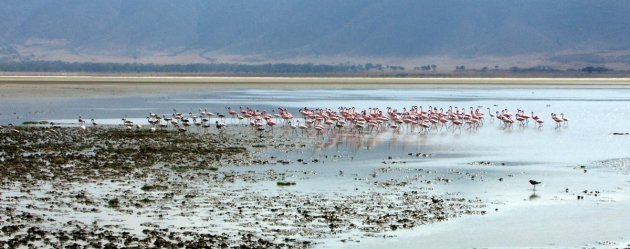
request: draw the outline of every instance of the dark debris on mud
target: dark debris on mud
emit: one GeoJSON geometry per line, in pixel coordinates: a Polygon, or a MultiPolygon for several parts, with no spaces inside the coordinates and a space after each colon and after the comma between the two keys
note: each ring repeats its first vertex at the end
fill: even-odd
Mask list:
{"type": "MultiPolygon", "coordinates": [[[[367,182],[361,190],[355,192],[306,194],[289,190],[270,193],[239,187],[235,182],[292,186],[297,182],[284,180],[287,174],[272,170],[262,172],[222,170],[222,166],[257,165],[265,158],[257,158],[256,150],[287,150],[306,147],[304,143],[238,132],[230,134],[202,134],[159,131],[114,129],[91,129],[87,131],[74,128],[17,127],[14,131],[0,130],[0,170],[2,191],[0,195],[0,247],[99,247],[103,248],[134,247],[180,248],[185,247],[234,248],[264,248],[309,247],[328,238],[336,238],[341,234],[358,233],[362,236],[375,236],[384,232],[410,228],[467,215],[483,215],[485,206],[481,200],[460,198],[455,194],[437,194],[413,184],[428,184],[421,175],[404,181],[367,182]],[[158,225],[163,221],[192,217],[201,222],[202,226],[188,225],[166,227],[158,225]],[[124,220],[116,222],[76,218],[65,221],[68,212],[76,217],[102,214],[124,220]],[[141,231],[126,228],[125,218],[131,215],[143,221],[141,231]]],[[[298,174],[314,173],[297,168],[289,171],[298,174]]],[[[378,173],[383,174],[397,169],[391,167],[378,173]]],[[[437,178],[430,181],[448,183],[437,178]]],[[[285,164],[282,158],[277,164],[285,164]]]]}
{"type": "Polygon", "coordinates": [[[157,164],[166,164],[175,167],[194,167],[198,169],[209,168],[223,164],[251,164],[251,156],[246,148],[241,146],[223,146],[229,142],[227,137],[215,136],[205,136],[201,134],[185,134],[172,131],[160,131],[152,132],[148,130],[129,131],[118,129],[91,129],[87,132],[77,129],[68,128],[54,129],[35,127],[19,127],[17,132],[3,132],[0,141],[0,174],[6,179],[25,183],[36,180],[90,181],[96,177],[103,179],[109,179],[132,173],[142,174],[141,169],[151,167],[157,164]]]}

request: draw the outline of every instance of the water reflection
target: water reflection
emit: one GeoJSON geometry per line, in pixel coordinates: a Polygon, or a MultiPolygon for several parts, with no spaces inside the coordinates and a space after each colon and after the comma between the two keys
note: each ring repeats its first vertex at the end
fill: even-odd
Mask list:
{"type": "Polygon", "coordinates": [[[536,191],[533,191],[531,195],[529,197],[529,201],[533,201],[539,199],[540,197],[540,195],[536,194],[536,191]]]}
{"type": "MultiPolygon", "coordinates": [[[[94,118],[99,124],[119,124],[122,117],[127,116],[136,123],[146,122],[145,118],[150,111],[170,115],[169,110],[176,109],[183,113],[197,113],[200,108],[224,113],[226,106],[247,106],[261,110],[275,110],[280,106],[286,107],[298,119],[302,119],[297,108],[312,107],[336,109],[340,106],[352,106],[359,110],[368,110],[372,107],[385,107],[400,108],[415,106],[432,106],[446,109],[454,105],[467,109],[471,106],[484,110],[489,107],[494,114],[498,110],[526,110],[525,115],[533,111],[546,121],[540,128],[532,122],[525,126],[515,125],[507,129],[497,120],[488,118],[483,126],[474,130],[464,127],[455,131],[440,127],[421,134],[410,132],[406,125],[401,125],[397,133],[389,128],[377,133],[327,132],[317,136],[312,128],[305,132],[300,129],[276,126],[273,132],[276,136],[299,136],[314,141],[318,152],[343,150],[353,154],[369,150],[368,157],[375,152],[432,153],[439,156],[452,155],[467,155],[469,162],[476,160],[565,163],[604,160],[626,155],[630,140],[620,136],[608,136],[612,132],[628,133],[627,121],[630,117],[630,113],[625,110],[630,94],[629,89],[550,89],[512,88],[506,89],[472,88],[411,88],[404,91],[388,89],[304,90],[286,90],[252,89],[244,92],[231,90],[181,91],[176,94],[171,93],[125,97],[76,98],[54,99],[43,105],[36,99],[22,101],[18,104],[5,101],[0,106],[0,124],[45,120],[75,123],[78,115],[88,118],[94,118]],[[550,113],[564,113],[571,117],[572,126],[555,127],[550,113]],[[592,153],[592,148],[598,148],[598,153],[592,153]]],[[[227,117],[227,125],[246,125],[248,123],[227,117]]]]}
{"type": "Polygon", "coordinates": [[[314,148],[317,150],[343,150],[355,152],[362,150],[374,151],[375,150],[404,150],[405,147],[411,143],[421,143],[420,135],[414,134],[410,134],[408,135],[414,139],[401,139],[401,135],[390,131],[382,131],[382,132],[367,134],[361,134],[353,132],[334,132],[323,135],[309,135],[306,137],[310,137],[315,140],[314,148]]]}

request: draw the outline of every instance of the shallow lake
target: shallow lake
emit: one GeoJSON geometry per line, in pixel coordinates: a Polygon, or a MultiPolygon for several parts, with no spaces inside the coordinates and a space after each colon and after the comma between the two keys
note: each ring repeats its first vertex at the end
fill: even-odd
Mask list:
{"type": "MultiPolygon", "coordinates": [[[[174,111],[197,114],[202,110],[227,114],[227,107],[243,107],[271,111],[283,107],[300,119],[298,109],[353,107],[359,110],[395,108],[400,110],[414,106],[431,107],[446,110],[452,107],[466,110],[478,108],[486,113],[483,125],[477,129],[434,129],[425,134],[411,131],[404,126],[397,132],[387,129],[378,133],[319,135],[312,132],[306,134],[278,125],[273,131],[288,136],[307,136],[315,142],[315,148],[299,155],[277,152],[276,156],[291,158],[344,158],[325,167],[316,168],[320,173],[302,181],[295,188],[278,190],[272,184],[247,186],[274,191],[320,192],[324,191],[343,192],[353,188],[354,181],[334,178],[341,169],[346,174],[362,175],[382,166],[382,162],[401,161],[405,162],[388,166],[413,169],[422,168],[445,174],[450,170],[480,172],[481,179],[434,186],[437,191],[458,193],[467,197],[478,197],[490,203],[492,212],[484,216],[473,216],[391,233],[395,238],[367,238],[358,243],[341,243],[338,238],[328,240],[320,247],[373,247],[396,246],[401,248],[532,247],[609,247],[622,246],[630,240],[630,213],[628,208],[630,203],[630,136],[612,134],[630,132],[630,89],[623,87],[590,87],[469,86],[385,88],[354,88],[319,89],[241,88],[237,89],[215,88],[187,90],[128,93],[120,96],[68,96],[55,98],[0,101],[0,125],[44,120],[67,125],[77,125],[78,116],[104,124],[122,124],[123,117],[145,125],[149,113],[171,115],[174,111]],[[544,120],[544,125],[538,128],[533,121],[523,126],[516,124],[507,129],[499,120],[489,118],[488,107],[491,113],[506,109],[513,113],[520,109],[528,115],[532,112],[544,120]],[[602,192],[601,197],[579,202],[574,198],[584,190],[602,192]],[[557,126],[551,118],[551,113],[563,113],[569,122],[557,126]],[[535,179],[543,182],[534,193],[528,179],[535,179]],[[427,160],[417,153],[432,158],[427,160]]],[[[230,125],[239,125],[239,120],[228,117],[225,121],[230,125]]]]}
{"type": "MultiPolygon", "coordinates": [[[[614,132],[630,132],[630,127],[627,122],[630,117],[630,88],[591,88],[587,87],[571,88],[520,88],[516,87],[500,88],[490,87],[420,87],[404,89],[362,89],[358,88],[321,90],[313,89],[280,90],[276,89],[252,89],[224,90],[211,88],[204,92],[197,89],[188,93],[185,89],[172,93],[159,91],[144,95],[140,93],[121,96],[71,96],[49,99],[27,99],[2,103],[0,107],[0,124],[45,120],[76,124],[79,114],[86,120],[93,118],[99,123],[118,124],[123,117],[147,124],[146,119],[150,112],[170,115],[174,109],[178,112],[198,114],[200,110],[206,109],[211,112],[227,114],[226,107],[248,107],[259,110],[273,111],[283,106],[299,118],[298,108],[329,108],[336,111],[339,107],[355,107],[357,111],[375,107],[384,111],[387,106],[400,110],[414,106],[423,106],[425,111],[430,106],[447,110],[450,106],[462,109],[477,108],[487,114],[483,127],[474,131],[464,129],[460,132],[434,131],[427,135],[411,135],[403,129],[399,134],[388,133],[364,137],[371,142],[357,148],[353,153],[373,154],[360,152],[360,149],[402,151],[406,148],[416,147],[425,148],[427,153],[439,151],[454,154],[450,158],[463,156],[471,158],[482,156],[488,160],[500,160],[516,163],[550,163],[573,164],[628,156],[630,136],[613,136],[614,132]],[[516,124],[510,129],[503,129],[499,121],[489,119],[486,108],[490,108],[491,112],[506,109],[513,113],[522,108],[528,116],[531,112],[545,120],[544,126],[538,129],[532,120],[525,128],[516,124]],[[550,113],[564,113],[570,122],[556,129],[550,113]]],[[[226,118],[227,123],[237,123],[235,119],[226,118]]]]}

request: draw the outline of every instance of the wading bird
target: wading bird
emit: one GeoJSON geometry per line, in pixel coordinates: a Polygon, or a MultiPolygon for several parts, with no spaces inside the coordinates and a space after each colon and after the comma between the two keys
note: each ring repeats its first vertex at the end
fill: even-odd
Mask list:
{"type": "Polygon", "coordinates": [[[541,182],[533,180],[529,180],[529,182],[532,186],[533,184],[534,191],[536,186],[537,185],[541,183],[541,182]]]}

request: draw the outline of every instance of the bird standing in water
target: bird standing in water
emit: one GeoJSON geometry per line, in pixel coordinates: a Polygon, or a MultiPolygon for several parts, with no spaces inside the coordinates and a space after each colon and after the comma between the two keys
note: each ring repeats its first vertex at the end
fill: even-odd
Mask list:
{"type": "Polygon", "coordinates": [[[537,185],[541,183],[541,182],[533,180],[529,180],[529,183],[533,185],[535,191],[536,184],[537,185]]]}

